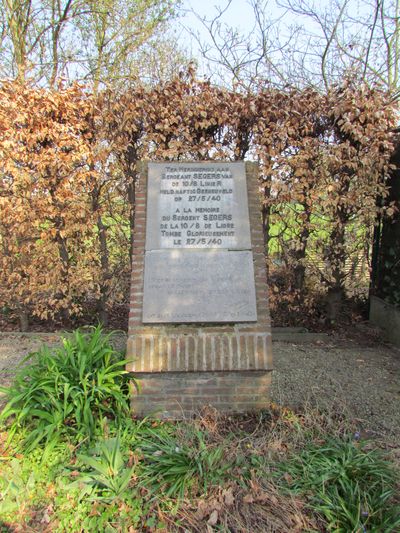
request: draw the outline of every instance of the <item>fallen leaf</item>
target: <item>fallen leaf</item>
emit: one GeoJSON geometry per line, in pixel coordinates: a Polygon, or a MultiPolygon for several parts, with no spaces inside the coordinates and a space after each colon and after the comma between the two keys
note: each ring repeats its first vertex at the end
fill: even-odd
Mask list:
{"type": "Polygon", "coordinates": [[[234,498],[232,490],[232,488],[231,488],[224,490],[222,493],[222,495],[224,499],[225,504],[228,506],[232,506],[234,502],[234,498]]]}
{"type": "Polygon", "coordinates": [[[286,472],[283,475],[283,477],[288,484],[291,484],[293,480],[292,476],[286,472]]]}
{"type": "Polygon", "coordinates": [[[211,514],[207,522],[208,525],[213,526],[217,524],[218,518],[218,511],[216,510],[214,510],[211,514]]]}
{"type": "Polygon", "coordinates": [[[51,520],[51,519],[50,515],[53,514],[53,506],[51,505],[49,505],[45,510],[43,514],[43,518],[39,521],[44,524],[49,524],[51,520]]]}
{"type": "Polygon", "coordinates": [[[279,502],[277,497],[271,494],[269,497],[269,498],[273,505],[278,506],[278,504],[279,502]]]}

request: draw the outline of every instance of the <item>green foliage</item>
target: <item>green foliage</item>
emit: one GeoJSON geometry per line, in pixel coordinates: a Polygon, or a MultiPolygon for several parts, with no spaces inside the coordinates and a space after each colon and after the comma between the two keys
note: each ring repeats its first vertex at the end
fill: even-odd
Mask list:
{"type": "MultiPolygon", "coordinates": [[[[116,420],[103,420],[101,431],[96,432],[95,445],[87,441],[71,444],[65,432],[57,445],[51,448],[44,463],[42,449],[38,446],[29,453],[15,454],[22,447],[17,441],[25,438],[30,426],[18,428],[6,455],[1,455],[0,498],[0,522],[11,530],[38,531],[128,531],[132,528],[139,531],[191,529],[200,519],[199,530],[206,530],[215,503],[220,506],[218,527],[222,525],[226,517],[232,516],[225,526],[246,531],[255,531],[254,525],[260,521],[260,531],[276,518],[275,512],[296,517],[299,512],[303,521],[311,517],[309,530],[362,533],[387,533],[400,530],[400,513],[395,501],[395,478],[390,461],[380,453],[338,437],[326,438],[336,426],[324,425],[314,412],[301,424],[293,411],[285,409],[258,420],[256,426],[237,426],[227,419],[215,426],[125,418],[123,425],[116,420]],[[300,495],[299,506],[293,504],[292,493],[300,495]],[[245,517],[239,505],[244,496],[245,517]],[[309,509],[303,509],[303,499],[308,499],[309,509]],[[271,471],[275,471],[275,483],[271,483],[271,471]],[[202,507],[203,519],[196,511],[202,507]],[[281,487],[280,495],[274,486],[281,487]]],[[[5,441],[0,432],[0,443],[5,441]]],[[[277,531],[290,531],[279,527],[277,531]]]]}
{"type": "Polygon", "coordinates": [[[29,500],[34,489],[35,483],[35,476],[32,471],[27,479],[23,475],[21,464],[19,460],[14,457],[10,462],[10,469],[6,472],[4,472],[0,479],[1,507],[2,513],[13,513],[19,510],[27,500],[29,500]]]}
{"type": "Polygon", "coordinates": [[[154,492],[161,492],[164,496],[182,498],[187,491],[195,486],[199,489],[205,491],[209,485],[221,480],[231,465],[222,461],[223,451],[222,447],[211,447],[207,445],[203,433],[196,430],[193,435],[186,435],[187,441],[181,442],[175,436],[148,429],[148,436],[141,441],[140,446],[144,460],[141,484],[154,492]]]}
{"type": "Polygon", "coordinates": [[[28,365],[21,368],[10,388],[3,389],[7,396],[8,401],[0,417],[3,421],[13,417],[9,436],[9,441],[19,427],[29,427],[25,444],[27,451],[33,450],[37,444],[44,442],[53,445],[58,441],[62,434],[70,435],[79,440],[92,438],[99,423],[105,415],[118,421],[129,412],[129,388],[124,367],[126,362],[111,344],[111,334],[105,335],[100,326],[87,331],[77,330],[69,338],[64,338],[60,348],[51,351],[46,345],[37,352],[29,355],[24,362],[31,361],[28,365]]]}
{"type": "MultiPolygon", "coordinates": [[[[138,527],[143,513],[147,508],[138,491],[130,487],[118,497],[106,497],[107,489],[100,484],[85,487],[83,476],[77,477],[77,459],[74,447],[65,443],[60,443],[49,451],[44,463],[42,450],[38,447],[28,454],[20,455],[16,458],[2,457],[0,481],[0,522],[8,525],[10,531],[16,523],[21,530],[38,531],[44,529],[47,521],[51,520],[51,531],[65,532],[66,530],[91,532],[104,531],[128,531],[129,527],[138,527]],[[77,481],[71,483],[74,477],[77,481]]],[[[93,457],[92,451],[83,451],[78,460],[85,465],[85,456],[93,457]]],[[[103,440],[94,451],[96,458],[102,457],[103,440]]],[[[123,467],[115,473],[115,484],[119,483],[118,478],[125,472],[123,467]]],[[[94,468],[89,467],[90,472],[84,475],[98,474],[94,468]]],[[[116,464],[115,459],[111,464],[116,464]]],[[[119,449],[118,444],[115,449],[119,449]]]]}
{"type": "Polygon", "coordinates": [[[75,492],[71,493],[68,499],[65,493],[61,493],[56,500],[57,508],[57,524],[52,531],[63,533],[67,531],[75,532],[96,533],[103,531],[108,533],[117,532],[126,532],[133,528],[133,531],[137,531],[143,514],[143,502],[136,492],[128,502],[123,503],[116,501],[110,503],[100,502],[94,502],[90,499],[79,499],[75,492]]]}
{"type": "Polygon", "coordinates": [[[298,455],[280,464],[277,472],[278,476],[283,476],[284,484],[289,491],[307,496],[314,511],[318,512],[325,518],[329,531],[346,533],[366,531],[379,533],[399,531],[400,525],[400,506],[393,504],[393,499],[396,493],[395,484],[395,476],[390,462],[386,460],[378,450],[367,451],[361,446],[348,440],[331,439],[321,446],[310,445],[298,455]]]}
{"type": "Polygon", "coordinates": [[[91,455],[80,455],[79,458],[83,465],[91,469],[82,475],[77,481],[95,489],[96,494],[95,498],[105,501],[111,501],[116,498],[121,498],[128,486],[132,477],[134,468],[132,467],[127,467],[122,453],[119,436],[99,442],[91,455]]]}
{"type": "MultiPolygon", "coordinates": [[[[49,451],[45,462],[43,462],[43,451],[38,447],[28,454],[0,456],[1,463],[0,488],[0,521],[23,523],[29,520],[30,513],[32,508],[38,509],[45,508],[49,505],[49,496],[65,472],[65,465],[70,461],[72,448],[65,443],[60,443],[49,451]]],[[[15,439],[13,439],[13,448],[15,449],[15,439]]],[[[14,451],[9,449],[8,453],[14,451]]]]}

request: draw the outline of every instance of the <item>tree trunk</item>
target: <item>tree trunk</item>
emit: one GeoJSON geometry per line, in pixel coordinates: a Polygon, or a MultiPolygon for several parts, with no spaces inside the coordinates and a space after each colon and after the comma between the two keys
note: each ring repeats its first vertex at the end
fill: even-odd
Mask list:
{"type": "Polygon", "coordinates": [[[102,271],[102,283],[100,288],[101,294],[98,305],[99,318],[101,323],[105,328],[108,324],[108,313],[107,309],[108,293],[108,282],[110,278],[109,259],[106,228],[100,216],[97,218],[97,226],[99,231],[100,253],[100,259],[102,271]]]}
{"type": "MultiPolygon", "coordinates": [[[[70,259],[68,251],[66,239],[61,234],[61,232],[65,226],[65,221],[60,214],[51,219],[56,230],[55,239],[58,249],[61,263],[60,284],[60,289],[55,296],[59,301],[63,301],[66,291],[68,294],[69,278],[69,271],[70,259]]],[[[54,186],[49,188],[49,191],[53,204],[57,208],[58,213],[62,213],[63,206],[57,198],[56,195],[56,187],[54,186]]],[[[70,317],[70,310],[61,306],[60,313],[64,321],[68,321],[70,317]]],[[[51,179],[50,174],[48,179],[51,179]]]]}
{"type": "Polygon", "coordinates": [[[345,233],[346,225],[348,221],[344,213],[340,210],[337,215],[337,220],[336,225],[331,234],[328,259],[332,268],[332,275],[333,281],[331,285],[328,289],[327,298],[327,318],[328,322],[333,324],[337,319],[341,311],[345,293],[344,287],[346,255],[345,248],[345,233]]]}
{"type": "Polygon", "coordinates": [[[129,211],[129,215],[130,237],[130,247],[129,252],[130,264],[132,264],[133,254],[133,242],[134,238],[135,220],[135,189],[137,178],[132,179],[128,185],[128,191],[129,211]]]}
{"type": "Polygon", "coordinates": [[[18,315],[20,327],[20,331],[23,332],[27,332],[29,328],[29,317],[26,311],[22,309],[20,311],[19,309],[18,315]]]}
{"type": "Polygon", "coordinates": [[[326,299],[327,306],[326,311],[326,316],[327,320],[330,324],[334,324],[336,322],[339,315],[341,311],[344,299],[344,291],[343,287],[330,287],[327,294],[326,299]]]}
{"type": "MultiPolygon", "coordinates": [[[[372,280],[372,290],[377,296],[386,300],[395,305],[400,306],[400,212],[398,211],[390,218],[384,218],[382,226],[382,231],[380,241],[376,246],[378,249],[373,267],[372,280]]],[[[391,162],[397,166],[391,173],[388,184],[389,188],[389,195],[386,201],[388,204],[394,202],[398,207],[400,204],[400,143],[392,157],[391,162]]]]}
{"type": "Polygon", "coordinates": [[[98,231],[99,243],[99,250],[101,269],[100,297],[97,301],[97,310],[100,323],[106,328],[108,324],[108,314],[107,307],[109,292],[109,281],[111,277],[110,268],[108,243],[107,242],[107,228],[103,221],[100,209],[101,205],[100,200],[102,185],[98,184],[92,189],[92,212],[97,215],[97,219],[96,223],[98,231]]]}
{"type": "Polygon", "coordinates": [[[346,205],[341,202],[341,198],[345,199],[350,188],[351,174],[345,174],[342,178],[341,188],[338,191],[340,201],[336,206],[334,213],[334,226],[330,236],[330,241],[328,251],[326,258],[331,265],[333,281],[328,288],[327,299],[327,320],[331,323],[336,322],[341,311],[345,295],[345,279],[346,251],[345,247],[346,241],[346,229],[349,222],[350,218],[346,205]]]}
{"type": "Polygon", "coordinates": [[[128,177],[129,179],[127,187],[127,193],[129,205],[129,215],[130,237],[130,248],[129,252],[130,262],[132,265],[133,251],[133,245],[135,222],[136,185],[138,178],[138,172],[136,167],[137,163],[137,152],[135,146],[129,145],[126,153],[125,160],[126,165],[128,172],[128,177]]]}
{"type": "MultiPolygon", "coordinates": [[[[57,296],[60,301],[64,298],[65,294],[65,289],[69,284],[69,256],[67,247],[65,239],[61,236],[60,229],[62,223],[57,223],[56,243],[57,241],[62,266],[60,279],[62,288],[57,296]]],[[[68,321],[70,317],[70,310],[64,307],[62,307],[60,311],[63,321],[68,321]]]]}
{"type": "Polygon", "coordinates": [[[264,194],[263,194],[261,211],[262,217],[262,223],[263,235],[264,249],[266,256],[266,267],[267,281],[269,278],[269,251],[270,229],[270,223],[271,207],[269,202],[271,190],[271,176],[263,176],[264,184],[264,194]]]}
{"type": "Polygon", "coordinates": [[[299,292],[299,297],[301,301],[304,294],[305,275],[306,269],[304,261],[306,257],[308,241],[310,233],[311,208],[306,202],[303,206],[304,212],[303,225],[300,234],[300,246],[296,252],[295,257],[297,262],[294,268],[294,285],[295,289],[299,292]]]}
{"type": "Polygon", "coordinates": [[[264,188],[264,199],[263,203],[262,208],[262,214],[263,236],[265,249],[268,255],[268,248],[270,236],[270,218],[271,210],[270,203],[264,200],[269,199],[271,190],[271,181],[268,177],[268,181],[264,188]]]}

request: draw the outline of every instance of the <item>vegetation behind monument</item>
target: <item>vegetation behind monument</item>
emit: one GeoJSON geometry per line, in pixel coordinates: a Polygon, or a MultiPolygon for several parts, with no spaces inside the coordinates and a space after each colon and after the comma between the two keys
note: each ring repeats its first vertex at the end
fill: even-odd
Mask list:
{"type": "Polygon", "coordinates": [[[327,305],[324,315],[330,320],[336,320],[345,297],[365,292],[369,280],[357,263],[369,258],[374,223],[378,214],[391,215],[395,207],[384,202],[388,193],[387,182],[395,139],[395,104],[388,93],[349,81],[324,93],[309,89],[284,91],[265,86],[254,92],[242,92],[214,87],[210,83],[197,80],[191,70],[171,81],[151,87],[138,81],[133,88],[123,92],[112,90],[91,93],[79,86],[54,89],[35,88],[19,81],[3,83],[0,94],[0,122],[3,135],[0,141],[2,192],[0,198],[1,271],[0,298],[3,310],[17,312],[24,328],[29,315],[65,320],[95,307],[104,323],[112,306],[126,301],[128,290],[138,162],[142,160],[257,160],[261,165],[260,196],[263,200],[264,233],[269,256],[270,276],[273,310],[277,295],[288,311],[305,310],[314,311],[323,294],[327,305]]]}

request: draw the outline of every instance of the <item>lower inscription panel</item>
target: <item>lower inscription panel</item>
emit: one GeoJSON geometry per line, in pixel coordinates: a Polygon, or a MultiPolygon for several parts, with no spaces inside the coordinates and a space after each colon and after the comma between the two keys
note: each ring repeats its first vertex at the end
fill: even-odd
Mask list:
{"type": "Polygon", "coordinates": [[[257,320],[253,261],[251,251],[224,251],[218,250],[200,251],[199,250],[159,250],[146,252],[145,259],[143,314],[143,323],[184,323],[249,322],[257,320]]]}

